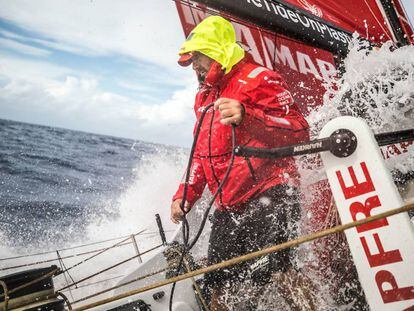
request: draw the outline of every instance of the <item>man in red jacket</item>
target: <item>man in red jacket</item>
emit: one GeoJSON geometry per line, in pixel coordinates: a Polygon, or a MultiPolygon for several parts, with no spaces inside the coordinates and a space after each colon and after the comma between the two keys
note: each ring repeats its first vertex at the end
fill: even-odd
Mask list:
{"type": "MultiPolygon", "coordinates": [[[[207,112],[201,127],[192,163],[186,200],[184,210],[188,212],[202,194],[206,185],[212,193],[216,192],[224,176],[230,161],[232,149],[232,138],[231,123],[236,125],[236,145],[267,148],[272,148],[304,141],[308,139],[308,124],[297,108],[285,82],[279,74],[266,68],[247,62],[244,58],[244,51],[236,42],[235,33],[231,23],[219,16],[211,16],[206,19],[193,30],[181,48],[179,64],[185,66],[192,65],[200,84],[196,97],[194,109],[197,117],[195,128],[197,128],[200,116],[208,104],[215,103],[207,112]]],[[[298,176],[293,157],[278,160],[236,157],[228,179],[217,197],[208,252],[208,263],[213,264],[276,244],[284,242],[296,235],[295,225],[299,217],[298,176]]],[[[206,276],[207,283],[213,288],[211,310],[227,310],[223,300],[225,288],[250,279],[255,286],[267,283],[271,273],[276,271],[284,272],[291,268],[291,251],[286,251],[251,262],[211,273],[206,276]]],[[[184,214],[180,206],[182,202],[184,185],[182,183],[173,198],[171,209],[171,221],[178,223],[184,214]]]]}

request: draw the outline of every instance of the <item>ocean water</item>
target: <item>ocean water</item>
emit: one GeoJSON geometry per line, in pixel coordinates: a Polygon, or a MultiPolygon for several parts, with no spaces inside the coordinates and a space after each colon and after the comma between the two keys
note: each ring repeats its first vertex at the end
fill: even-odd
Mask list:
{"type": "MultiPolygon", "coordinates": [[[[160,214],[168,240],[178,227],[169,220],[171,198],[182,176],[188,151],[181,148],[57,128],[30,124],[0,119],[0,240],[0,276],[23,270],[56,265],[62,269],[70,267],[70,273],[54,278],[55,290],[138,254],[128,236],[141,232],[135,239],[141,253],[161,244],[155,217],[156,213],[160,214]],[[109,249],[91,260],[87,259],[104,248],[109,249]],[[126,238],[122,247],[110,248],[115,244],[126,238]],[[77,264],[86,259],[86,263],[77,264]]],[[[70,297],[71,301],[114,285],[123,277],[135,269],[140,262],[136,259],[83,282],[81,287],[62,291],[70,297]]],[[[141,257],[144,261],[154,254],[150,252],[141,257]]]]}
{"type": "Polygon", "coordinates": [[[182,149],[120,138],[5,120],[0,120],[0,231],[4,242],[1,257],[6,257],[13,253],[59,248],[79,242],[115,237],[124,234],[133,234],[133,230],[144,229],[149,224],[155,224],[154,214],[160,209],[169,210],[168,203],[182,172],[182,149]],[[156,202],[142,194],[143,188],[148,186],[158,192],[160,201],[156,202]],[[157,186],[161,170],[168,176],[168,167],[171,174],[171,187],[164,187],[162,181],[157,186]],[[141,217],[128,218],[128,214],[136,217],[138,208],[147,205],[145,219],[141,217]],[[118,221],[123,222],[122,226],[113,224],[118,221]]]}

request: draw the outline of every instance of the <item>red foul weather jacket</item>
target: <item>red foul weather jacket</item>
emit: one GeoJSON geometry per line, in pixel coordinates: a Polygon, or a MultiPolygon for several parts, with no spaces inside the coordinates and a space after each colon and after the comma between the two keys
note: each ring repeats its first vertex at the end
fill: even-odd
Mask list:
{"type": "MultiPolygon", "coordinates": [[[[309,140],[308,124],[296,106],[285,82],[279,74],[266,68],[242,60],[226,75],[221,74],[220,66],[214,74],[214,67],[210,71],[205,82],[200,87],[196,96],[194,109],[197,117],[195,129],[198,125],[200,116],[205,107],[219,98],[228,98],[237,100],[244,106],[245,114],[240,125],[236,127],[236,145],[255,147],[272,148],[309,140]]],[[[293,158],[276,159],[265,159],[236,157],[228,179],[216,201],[217,208],[221,210],[241,210],[245,201],[278,184],[289,183],[297,184],[298,173],[293,158]]],[[[207,112],[202,125],[198,139],[190,172],[187,200],[191,206],[200,198],[207,183],[210,192],[215,193],[223,177],[230,162],[232,145],[232,139],[231,126],[220,124],[220,114],[211,107],[207,112]]],[[[182,182],[172,201],[182,198],[184,186],[182,182]]]]}

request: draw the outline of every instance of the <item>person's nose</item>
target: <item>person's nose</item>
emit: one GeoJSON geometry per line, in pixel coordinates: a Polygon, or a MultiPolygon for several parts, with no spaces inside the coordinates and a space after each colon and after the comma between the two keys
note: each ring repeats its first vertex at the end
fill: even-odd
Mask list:
{"type": "Polygon", "coordinates": [[[199,64],[197,62],[193,61],[192,64],[192,69],[196,71],[197,70],[199,69],[199,64]]]}

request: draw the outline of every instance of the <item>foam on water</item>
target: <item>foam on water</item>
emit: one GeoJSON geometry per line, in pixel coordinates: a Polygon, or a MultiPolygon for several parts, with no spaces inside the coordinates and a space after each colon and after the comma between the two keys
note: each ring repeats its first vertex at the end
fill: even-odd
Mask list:
{"type": "MultiPolygon", "coordinates": [[[[381,48],[371,50],[362,42],[355,40],[351,46],[350,52],[344,62],[344,73],[339,80],[326,81],[327,91],[324,97],[324,104],[311,112],[307,119],[311,126],[313,138],[317,137],[321,129],[329,120],[342,115],[348,115],[364,118],[375,133],[381,133],[412,128],[414,124],[414,46],[406,46],[394,50],[390,44],[384,44],[381,48]]],[[[387,159],[389,169],[395,169],[403,173],[414,171],[414,159],[413,144],[408,153],[406,149],[394,153],[400,156],[387,159]]]]}
{"type": "MultiPolygon", "coordinates": [[[[143,252],[161,243],[155,218],[156,213],[160,214],[168,240],[177,227],[169,220],[171,199],[182,176],[187,158],[187,151],[180,149],[160,146],[155,153],[144,154],[134,170],[134,176],[131,183],[119,196],[101,204],[100,208],[95,207],[87,213],[89,218],[82,220],[86,228],[84,233],[75,235],[74,239],[67,239],[62,243],[54,240],[31,243],[27,244],[25,248],[1,245],[0,252],[2,258],[30,254],[52,250],[50,254],[43,254],[38,256],[17,258],[12,261],[0,261],[0,268],[28,264],[34,262],[56,259],[56,254],[53,250],[59,249],[60,256],[64,257],[110,247],[122,239],[112,240],[117,237],[127,236],[145,230],[142,234],[135,237],[140,251],[143,252]],[[72,247],[103,241],[107,239],[113,239],[108,242],[72,249],[72,247]]],[[[55,287],[58,289],[70,282],[71,276],[75,281],[90,275],[136,255],[135,247],[127,240],[128,245],[112,249],[70,270],[70,277],[61,275],[55,279],[55,287]]],[[[118,267],[85,282],[90,283],[105,280],[105,282],[66,293],[76,299],[114,285],[124,276],[138,267],[138,259],[134,259],[118,267]]],[[[93,255],[94,253],[63,259],[65,267],[70,267],[93,255]]],[[[24,268],[9,270],[4,270],[2,274],[11,273],[24,268]]],[[[60,266],[59,262],[53,261],[42,265],[46,266],[54,264],[60,266]]],[[[141,258],[145,260],[152,256],[153,252],[141,258]]],[[[50,229],[44,227],[45,232],[50,229]]],[[[4,235],[0,231],[0,238],[4,235]]],[[[28,266],[28,270],[34,266],[28,266]]]]}
{"type": "MultiPolygon", "coordinates": [[[[324,104],[310,113],[307,119],[310,124],[312,138],[317,138],[323,126],[333,118],[344,115],[348,115],[364,118],[375,133],[381,133],[413,128],[414,122],[414,47],[410,46],[393,50],[390,45],[386,44],[379,49],[370,50],[365,44],[355,40],[351,46],[350,52],[344,62],[343,75],[337,80],[326,81],[327,92],[324,97],[324,104]]],[[[359,294],[360,290],[352,277],[353,270],[351,261],[345,259],[351,257],[343,235],[337,234],[302,246],[298,252],[302,255],[297,262],[297,265],[306,269],[319,291],[315,298],[322,298],[326,302],[318,306],[320,310],[328,310],[332,307],[334,290],[339,292],[342,300],[342,305],[334,307],[343,310],[348,310],[359,301],[354,300],[359,294]]],[[[302,156],[298,161],[302,178],[302,185],[305,196],[304,205],[311,208],[306,209],[302,221],[302,233],[318,231],[337,224],[339,220],[334,207],[331,203],[320,199],[327,184],[323,182],[326,177],[318,155],[302,156]],[[321,183],[317,187],[313,187],[317,182],[321,183]]],[[[403,146],[392,146],[383,148],[387,166],[393,172],[396,182],[402,183],[402,176],[410,176],[414,169],[414,145],[407,144],[403,146]],[[393,156],[386,152],[399,148],[393,156]]],[[[353,308],[365,308],[362,304],[353,308]]]]}
{"type": "MultiPolygon", "coordinates": [[[[161,243],[154,214],[159,213],[162,220],[167,239],[170,239],[177,226],[169,220],[171,199],[181,178],[186,160],[185,152],[179,150],[177,154],[172,156],[162,149],[158,154],[151,156],[145,156],[139,167],[135,168],[135,177],[131,185],[121,194],[116,205],[111,207],[116,209],[116,217],[112,218],[108,217],[92,220],[88,227],[86,242],[99,241],[119,236],[125,236],[145,230],[143,234],[136,236],[136,240],[140,252],[144,252],[161,243]]],[[[136,254],[133,244],[109,251],[105,255],[96,257],[91,264],[82,265],[77,274],[77,278],[90,274],[90,271],[98,271],[128,258],[136,254]]],[[[137,260],[132,260],[118,269],[114,269],[104,275],[103,280],[118,276],[124,276],[136,269],[138,264],[137,260]]],[[[120,279],[101,284],[102,288],[107,288],[120,279]]],[[[151,257],[153,253],[143,256],[142,260],[146,260],[151,257]]],[[[90,289],[93,293],[98,288],[94,287],[90,289]]]]}
{"type": "Polygon", "coordinates": [[[159,213],[165,230],[169,232],[177,227],[170,220],[170,211],[171,199],[183,174],[186,159],[186,155],[182,152],[172,157],[163,151],[154,156],[145,156],[139,166],[135,170],[135,177],[132,183],[119,198],[116,207],[118,216],[114,219],[109,218],[101,219],[97,222],[93,221],[88,228],[88,236],[89,240],[110,238],[114,236],[120,236],[133,233],[145,229],[152,231],[157,230],[155,218],[155,214],[159,213]]]}

